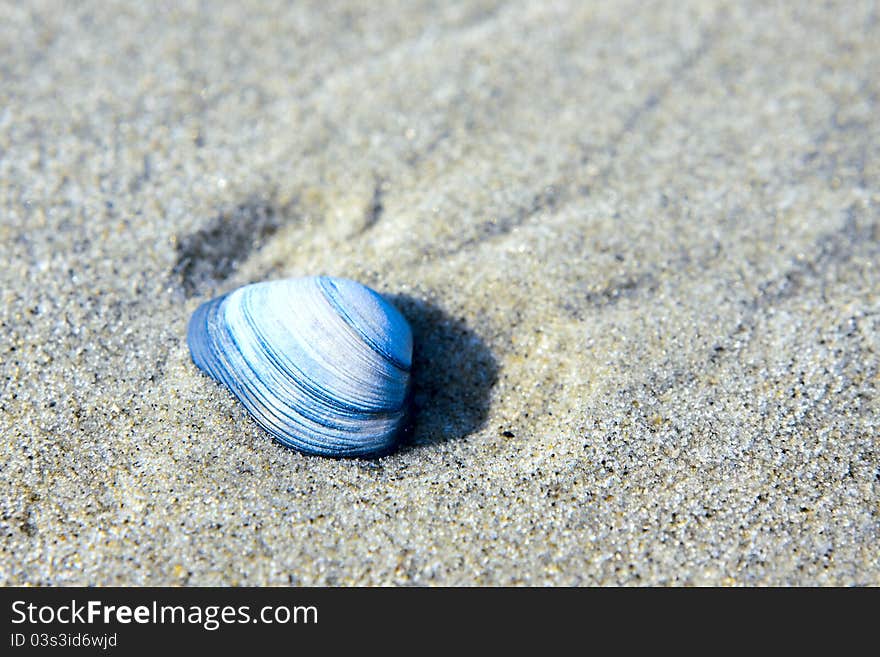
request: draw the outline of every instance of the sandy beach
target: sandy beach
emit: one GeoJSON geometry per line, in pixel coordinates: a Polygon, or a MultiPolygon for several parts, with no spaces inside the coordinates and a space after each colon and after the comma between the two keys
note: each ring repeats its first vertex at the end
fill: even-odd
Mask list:
{"type": "Polygon", "coordinates": [[[38,1],[0,5],[0,585],[880,585],[880,10],[875,2],[402,2],[58,3],[38,1]],[[379,460],[336,460],[305,456],[270,440],[229,393],[193,366],[186,344],[186,324],[198,304],[249,282],[321,274],[353,278],[388,296],[411,322],[416,340],[415,420],[404,447],[379,460]]]}

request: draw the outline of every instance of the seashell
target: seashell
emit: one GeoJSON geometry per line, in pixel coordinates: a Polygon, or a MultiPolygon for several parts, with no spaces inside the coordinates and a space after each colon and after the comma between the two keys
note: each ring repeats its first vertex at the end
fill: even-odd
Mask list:
{"type": "Polygon", "coordinates": [[[406,420],[409,405],[413,341],[411,329],[401,313],[376,292],[356,282],[334,277],[310,277],[263,282],[246,286],[200,305],[189,322],[187,339],[194,365],[227,387],[266,431],[285,445],[310,454],[340,457],[378,456],[393,450],[406,420]]]}

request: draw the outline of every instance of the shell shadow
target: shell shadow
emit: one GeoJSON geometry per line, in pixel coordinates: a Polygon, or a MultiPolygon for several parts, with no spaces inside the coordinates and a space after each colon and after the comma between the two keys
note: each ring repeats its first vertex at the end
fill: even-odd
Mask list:
{"type": "Polygon", "coordinates": [[[389,295],[384,295],[408,320],[413,331],[414,341],[412,403],[408,425],[402,436],[402,446],[428,445],[465,437],[485,426],[488,415],[491,391],[498,379],[498,363],[488,346],[463,320],[453,317],[432,303],[406,295],[389,295]]]}

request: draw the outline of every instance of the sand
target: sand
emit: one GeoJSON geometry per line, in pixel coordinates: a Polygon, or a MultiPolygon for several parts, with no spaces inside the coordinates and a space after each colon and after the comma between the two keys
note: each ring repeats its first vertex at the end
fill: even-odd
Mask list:
{"type": "Polygon", "coordinates": [[[503,585],[688,584],[880,585],[880,73],[880,27],[876,3],[571,2],[227,3],[23,3],[0,4],[0,549],[2,584],[331,584],[503,585]],[[352,277],[390,296],[411,320],[419,344],[415,428],[403,449],[378,461],[330,460],[298,454],[271,441],[226,391],[193,367],[184,341],[188,317],[202,301],[248,282],[314,273],[352,277]]]}

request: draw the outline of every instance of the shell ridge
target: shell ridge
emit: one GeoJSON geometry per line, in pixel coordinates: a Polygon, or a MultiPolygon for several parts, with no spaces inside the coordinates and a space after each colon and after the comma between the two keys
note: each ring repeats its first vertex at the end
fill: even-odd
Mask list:
{"type": "Polygon", "coordinates": [[[238,339],[229,326],[221,322],[216,322],[215,330],[228,341],[238,355],[239,363],[233,363],[229,349],[225,349],[220,346],[222,339],[207,339],[197,334],[200,329],[209,337],[212,333],[205,330],[209,322],[216,319],[222,304],[228,295],[224,296],[202,305],[194,314],[188,337],[193,354],[207,355],[210,361],[206,363],[199,363],[194,359],[195,364],[217,381],[227,387],[233,395],[243,403],[260,426],[280,439],[285,438],[284,420],[295,422],[297,416],[286,413],[270,403],[270,398],[262,394],[256,387],[247,385],[247,377],[237,376],[236,372],[242,367],[248,368],[261,384],[266,385],[260,374],[244,356],[238,339]],[[198,345],[199,349],[193,349],[193,345],[198,345]],[[201,322],[203,315],[205,322],[201,322]]]}
{"type": "Polygon", "coordinates": [[[402,410],[405,404],[405,399],[401,400],[399,404],[390,407],[368,408],[350,401],[334,398],[332,392],[324,388],[318,382],[313,382],[309,376],[290,359],[283,359],[272,346],[264,332],[260,330],[259,326],[247,306],[243,306],[242,311],[246,316],[246,322],[266,357],[277,370],[291,379],[296,386],[315,400],[335,410],[346,411],[353,414],[362,414],[366,413],[372,415],[386,413],[392,413],[402,410]]]}
{"type": "MultiPolygon", "coordinates": [[[[308,405],[295,398],[291,399],[290,406],[296,413],[289,413],[271,402],[271,397],[253,386],[249,386],[237,377],[232,380],[223,376],[223,381],[249,409],[262,427],[286,444],[292,443],[289,432],[283,430],[285,420],[292,424],[302,425],[297,416],[310,421],[314,430],[321,428],[328,430],[320,434],[348,448],[360,445],[364,441],[354,438],[346,440],[345,435],[354,433],[352,423],[346,424],[335,422],[325,413],[310,411],[308,405]],[[236,394],[236,390],[241,390],[243,395],[236,394]]],[[[373,420],[383,424],[390,420],[397,425],[401,409],[370,411],[351,406],[342,408],[334,407],[325,410],[348,410],[348,419],[365,421],[365,413],[373,420]]],[[[223,327],[245,366],[252,371],[257,381],[267,390],[272,390],[272,384],[281,382],[266,380],[269,372],[258,372],[243,354],[239,339],[227,327],[223,327]]],[[[241,306],[241,313],[247,313],[245,324],[259,342],[262,354],[269,356],[274,353],[246,306],[241,306]]],[[[303,382],[306,377],[289,377],[298,389],[308,394],[309,390],[304,389],[303,382]]],[[[333,401],[312,386],[311,391],[317,400],[333,401]]],[[[271,363],[283,374],[291,373],[284,367],[279,367],[278,361],[271,363]]],[[[327,443],[311,443],[317,448],[327,448],[327,443]]],[[[236,370],[228,367],[227,372],[236,370]]]]}
{"type": "Polygon", "coordinates": [[[404,372],[409,372],[411,368],[400,362],[394,355],[389,353],[374,341],[358,324],[345,309],[338,299],[338,291],[332,279],[328,277],[319,277],[318,282],[324,296],[334,309],[344,320],[372,349],[399,369],[404,372]],[[328,286],[332,291],[328,291],[328,286]]]}
{"type": "MultiPolygon", "coordinates": [[[[262,329],[261,325],[250,312],[250,304],[248,304],[249,320],[252,329],[258,333],[280,368],[288,370],[288,363],[300,376],[295,377],[321,396],[329,395],[335,398],[335,394],[342,390],[335,390],[324,385],[335,379],[341,381],[351,378],[362,386],[369,386],[369,379],[365,380],[362,375],[356,378],[351,369],[351,360],[347,361],[348,371],[340,370],[338,359],[321,357],[314,349],[308,332],[315,327],[308,325],[298,327],[285,325],[280,327],[295,341],[287,344],[295,349],[300,358],[309,358],[309,367],[321,369],[330,380],[323,382],[313,379],[311,373],[298,366],[297,361],[293,354],[287,354],[272,348],[272,341],[262,329]],[[301,333],[304,328],[306,333],[301,333]]],[[[349,399],[351,409],[364,410],[388,410],[389,403],[377,404],[375,397],[381,390],[375,390],[372,399],[358,398],[349,399]]],[[[361,372],[369,371],[373,379],[378,372],[372,359],[356,358],[361,372]]],[[[344,351],[348,348],[355,348],[354,344],[348,346],[339,344],[332,349],[328,347],[325,351],[344,351]]],[[[311,298],[311,294],[304,294],[304,303],[311,298]]],[[[388,386],[383,384],[381,392],[387,390],[388,386]]],[[[320,308],[311,308],[311,312],[318,312],[320,308]]],[[[325,301],[321,296],[320,301],[322,308],[325,301]]],[[[275,318],[276,324],[281,324],[280,318],[275,318]]],[[[386,377],[383,370],[383,377],[390,381],[392,377],[386,377]]],[[[311,291],[311,286],[307,286],[306,292],[311,291]]],[[[331,332],[333,327],[324,327],[331,332]]],[[[333,320],[338,320],[334,315],[333,320]]]]}

